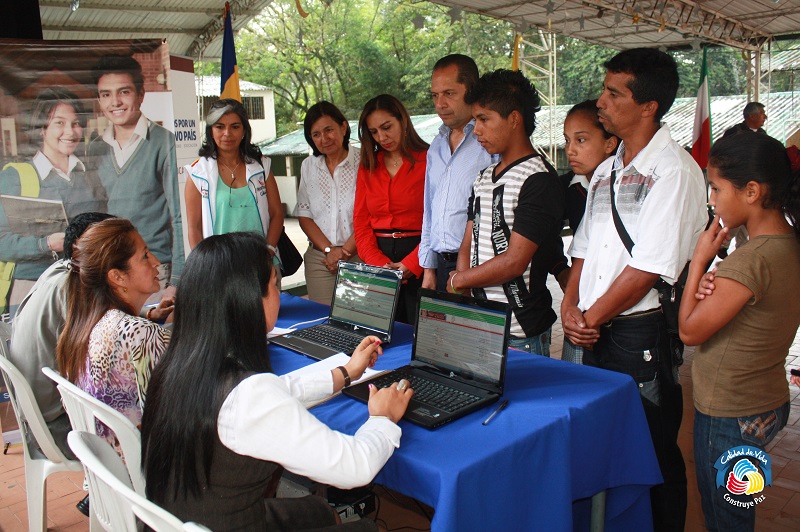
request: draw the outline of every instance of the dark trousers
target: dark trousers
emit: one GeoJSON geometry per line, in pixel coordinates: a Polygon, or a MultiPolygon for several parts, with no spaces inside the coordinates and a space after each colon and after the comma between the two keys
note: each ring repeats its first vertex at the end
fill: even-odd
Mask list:
{"type": "MultiPolygon", "coordinates": [[[[396,320],[405,323],[414,325],[416,317],[417,294],[422,282],[421,278],[412,275],[409,279],[405,280],[401,288],[396,315],[396,320]]],[[[380,250],[393,262],[400,262],[410,253],[414,252],[420,241],[420,236],[415,237],[397,238],[388,238],[376,237],[377,243],[380,250]]]]}
{"type": "Polygon", "coordinates": [[[655,530],[684,531],[687,502],[687,483],[685,465],[677,440],[682,419],[683,405],[681,386],[677,382],[671,354],[670,343],[663,314],[657,309],[630,316],[619,316],[601,328],[600,338],[592,351],[584,349],[583,364],[620,372],[630,375],[638,385],[645,413],[664,483],[651,489],[651,503],[655,530]]]}
{"type": "MultiPolygon", "coordinates": [[[[457,260],[448,260],[444,255],[437,253],[438,260],[437,273],[437,290],[442,291],[447,291],[449,280],[449,274],[456,269],[457,260]]],[[[456,257],[457,259],[457,253],[455,253],[456,257]]],[[[449,256],[453,254],[448,254],[449,256]]]]}

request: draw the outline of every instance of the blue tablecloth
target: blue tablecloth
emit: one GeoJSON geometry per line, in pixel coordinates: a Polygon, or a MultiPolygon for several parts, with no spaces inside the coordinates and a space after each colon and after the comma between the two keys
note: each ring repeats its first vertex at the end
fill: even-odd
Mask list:
{"type": "MultiPolygon", "coordinates": [[[[510,530],[588,530],[590,506],[588,497],[607,489],[606,530],[644,531],[652,528],[649,499],[649,487],[662,481],[636,385],[628,376],[510,350],[504,398],[509,399],[509,406],[484,427],[481,423],[497,405],[488,407],[431,432],[401,420],[403,433],[401,445],[377,477],[375,481],[434,507],[433,530],[461,531],[510,530]]],[[[368,416],[364,405],[343,395],[311,410],[329,426],[352,435],[368,416]]],[[[297,322],[327,315],[328,307],[283,294],[278,325],[284,327],[297,322]]],[[[397,323],[391,346],[387,348],[375,369],[390,369],[410,362],[412,327],[397,323]]],[[[270,355],[275,373],[282,374],[311,363],[310,359],[271,345],[270,355]]]]}

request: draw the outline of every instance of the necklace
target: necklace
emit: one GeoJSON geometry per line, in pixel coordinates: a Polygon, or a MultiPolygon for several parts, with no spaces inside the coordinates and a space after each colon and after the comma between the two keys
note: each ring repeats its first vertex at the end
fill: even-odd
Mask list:
{"type": "MultiPolygon", "coordinates": [[[[400,166],[402,160],[402,156],[401,156],[397,159],[395,159],[389,160],[389,164],[391,164],[395,168],[400,166]]],[[[387,157],[385,157],[385,160],[389,158],[387,157]]]]}
{"type": "MultiPolygon", "coordinates": [[[[241,160],[237,162],[233,170],[227,165],[220,160],[217,161],[224,166],[227,170],[231,172],[231,181],[229,185],[229,207],[232,207],[232,186],[235,180],[235,172],[238,167],[241,163],[241,160]]],[[[224,184],[224,178],[223,181],[224,184]]]]}
{"type": "Polygon", "coordinates": [[[231,176],[231,185],[228,186],[231,187],[235,180],[235,171],[239,168],[237,167],[241,164],[241,160],[240,159],[231,171],[230,167],[220,160],[217,161],[221,164],[230,172],[231,176]]]}

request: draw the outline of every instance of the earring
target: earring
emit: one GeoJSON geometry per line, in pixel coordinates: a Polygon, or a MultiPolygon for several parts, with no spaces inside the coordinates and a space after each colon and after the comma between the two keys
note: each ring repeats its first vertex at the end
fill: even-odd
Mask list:
{"type": "Polygon", "coordinates": [[[121,287],[123,288],[123,292],[125,293],[129,292],[128,291],[127,287],[123,287],[125,286],[121,287]]]}

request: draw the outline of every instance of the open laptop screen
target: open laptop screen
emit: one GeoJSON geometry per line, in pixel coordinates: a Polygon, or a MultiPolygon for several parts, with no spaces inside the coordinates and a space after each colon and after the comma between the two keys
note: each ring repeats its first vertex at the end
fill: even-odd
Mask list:
{"type": "Polygon", "coordinates": [[[488,301],[457,302],[446,300],[430,291],[421,291],[419,304],[413,360],[426,363],[436,367],[478,380],[494,384],[501,384],[505,367],[503,362],[507,352],[507,320],[508,312],[504,305],[488,301]]]}
{"type": "Polygon", "coordinates": [[[396,304],[396,296],[402,280],[396,271],[348,263],[340,263],[336,285],[331,306],[330,319],[385,332],[390,330],[394,314],[394,308],[396,304]]]}

